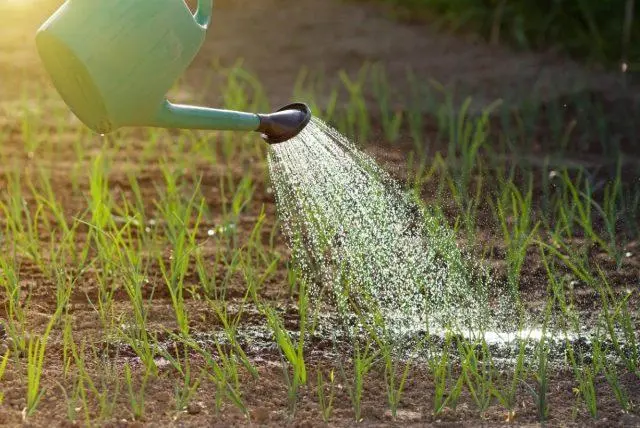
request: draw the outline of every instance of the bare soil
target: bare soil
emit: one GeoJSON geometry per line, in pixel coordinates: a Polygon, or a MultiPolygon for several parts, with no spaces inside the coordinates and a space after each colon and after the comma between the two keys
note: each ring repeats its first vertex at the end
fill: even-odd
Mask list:
{"type": "MultiPolygon", "coordinates": [[[[435,33],[426,26],[406,25],[391,20],[375,5],[327,0],[217,0],[213,27],[199,56],[189,70],[178,98],[188,101],[197,97],[216,60],[228,65],[243,57],[247,68],[258,75],[274,105],[288,102],[299,67],[324,68],[329,79],[334,79],[341,68],[354,75],[365,61],[381,61],[387,68],[391,82],[398,82],[399,100],[405,99],[405,66],[410,66],[417,75],[460,87],[482,106],[501,96],[517,101],[534,91],[551,98],[587,89],[615,95],[622,86],[618,75],[590,70],[551,55],[515,54],[507,49],[435,33]]],[[[69,218],[86,208],[87,180],[83,177],[77,190],[71,184],[74,131],[54,136],[56,121],[64,107],[46,79],[34,49],[33,33],[60,1],[0,2],[0,134],[1,138],[0,192],[7,192],[4,173],[18,166],[27,177],[40,165],[51,171],[55,193],[69,218]],[[54,152],[27,154],[19,119],[26,111],[38,118],[40,129],[50,129],[54,152]]],[[[187,412],[174,410],[174,388],[180,376],[167,364],[162,365],[159,376],[148,383],[145,419],[133,422],[126,394],[121,390],[114,413],[103,426],[233,426],[254,424],[261,426],[322,426],[314,380],[317,368],[327,374],[334,366],[336,357],[329,341],[314,337],[308,356],[310,384],[304,388],[295,417],[290,420],[286,399],[286,389],[276,348],[265,342],[242,341],[260,376],[257,380],[243,372],[242,392],[251,416],[247,418],[227,402],[219,413],[214,410],[215,386],[206,380],[187,412]]],[[[373,370],[365,384],[362,426],[459,426],[536,425],[537,417],[531,393],[522,388],[513,421],[496,402],[481,414],[466,391],[456,408],[434,415],[432,406],[433,381],[425,365],[412,368],[396,421],[387,412],[383,371],[373,370]]],[[[63,357],[61,333],[55,330],[47,348],[43,383],[48,389],[35,415],[24,422],[21,412],[25,405],[25,365],[11,365],[0,385],[6,399],[0,405],[0,426],[83,426],[81,410],[76,423],[68,422],[68,406],[58,382],[69,392],[73,385],[62,377],[63,357]]],[[[122,366],[128,361],[139,372],[139,362],[128,347],[103,335],[98,316],[87,299],[97,294],[96,280],[88,276],[76,288],[72,299],[73,335],[78,344],[84,340],[109,358],[87,358],[90,374],[111,384],[123,375],[122,366]],[[114,363],[114,372],[107,376],[107,362],[114,363]]],[[[604,378],[597,381],[599,418],[594,421],[576,400],[574,374],[555,369],[549,383],[550,426],[640,426],[638,414],[622,412],[604,378]]],[[[207,202],[214,215],[213,223],[203,225],[201,240],[221,216],[218,182],[228,167],[237,178],[250,173],[259,185],[253,203],[238,225],[240,239],[245,241],[258,216],[261,205],[265,203],[268,231],[277,217],[272,193],[268,193],[263,162],[244,158],[233,164],[212,166],[193,158],[192,168],[203,173],[203,194],[212,196],[207,202]]],[[[133,132],[125,138],[128,145],[117,154],[110,177],[114,192],[130,193],[126,172],[134,168],[145,202],[151,209],[156,193],[154,184],[163,181],[158,163],[141,164],[139,153],[145,146],[144,133],[133,132]]],[[[55,286],[36,267],[25,260],[20,271],[24,287],[34,286],[28,321],[33,329],[42,329],[53,311],[55,286]]],[[[168,294],[163,289],[159,270],[149,275],[159,288],[151,304],[149,330],[159,334],[176,328],[168,294]]],[[[285,266],[260,291],[261,297],[281,307],[290,328],[295,328],[297,309],[287,293],[285,266]]],[[[203,335],[220,326],[213,310],[195,297],[188,302],[192,332],[203,335]]],[[[545,294],[543,267],[533,256],[524,273],[529,302],[534,306],[545,294]]],[[[344,380],[338,379],[334,413],[328,426],[355,426],[344,380]]],[[[636,284],[640,271],[640,247],[631,245],[634,256],[627,259],[616,287],[636,284]]],[[[371,150],[387,167],[399,169],[404,160],[404,152],[375,147],[371,150]]],[[[104,143],[97,137],[83,137],[88,159],[80,168],[84,172],[104,143]]],[[[241,274],[236,276],[230,289],[230,302],[238,302],[246,290],[241,274]]],[[[631,397],[640,397],[640,386],[636,376],[629,374],[620,379],[631,397]]],[[[215,106],[220,100],[215,75],[201,101],[215,106]]],[[[264,321],[258,314],[248,314],[241,324],[248,331],[260,328],[264,321]]],[[[120,290],[116,295],[116,313],[127,313],[127,296],[120,290]]],[[[584,291],[583,310],[598,304],[597,297],[584,291]]],[[[0,330],[0,351],[9,346],[7,335],[0,330]]],[[[276,249],[284,255],[289,252],[279,237],[276,249]]],[[[189,285],[197,285],[197,277],[192,276],[189,285]]],[[[69,124],[81,127],[70,115],[69,124]]],[[[7,316],[2,304],[0,317],[7,316]]],[[[43,230],[43,244],[49,238],[43,230]]]]}

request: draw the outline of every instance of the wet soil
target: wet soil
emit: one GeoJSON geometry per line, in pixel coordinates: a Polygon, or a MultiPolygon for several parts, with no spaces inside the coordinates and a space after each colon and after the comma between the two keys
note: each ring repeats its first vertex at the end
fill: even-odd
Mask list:
{"type": "MultiPolygon", "coordinates": [[[[192,101],[214,69],[213,60],[229,65],[242,56],[247,67],[258,75],[275,105],[287,102],[298,71],[303,64],[314,69],[323,67],[331,80],[341,68],[355,74],[365,60],[385,63],[402,99],[405,66],[410,65],[418,75],[458,85],[483,105],[498,97],[512,96],[515,101],[533,88],[548,89],[555,95],[585,88],[614,97],[620,80],[611,74],[585,70],[578,65],[548,55],[514,54],[502,48],[434,33],[429,28],[393,22],[377,6],[332,1],[218,0],[214,26],[200,55],[189,70],[178,98],[192,101]]],[[[147,384],[145,416],[139,421],[133,420],[127,395],[121,383],[113,413],[99,423],[104,426],[233,426],[254,424],[261,426],[355,426],[348,388],[351,379],[348,342],[335,344],[321,336],[311,338],[307,355],[309,384],[302,388],[294,418],[290,414],[280,357],[272,340],[265,336],[264,320],[255,307],[249,307],[241,320],[241,343],[260,377],[241,371],[241,392],[248,410],[246,416],[229,402],[215,409],[216,386],[206,378],[187,410],[176,410],[174,389],[181,377],[166,360],[158,360],[159,375],[147,384]],[[332,369],[336,371],[335,409],[328,425],[321,420],[316,389],[316,370],[327,376],[332,369]],[[339,375],[340,363],[345,364],[346,378],[339,375]]],[[[5,173],[17,167],[27,176],[34,176],[38,166],[49,170],[56,195],[69,219],[86,208],[88,185],[85,173],[94,157],[104,149],[104,141],[97,137],[77,134],[80,125],[69,115],[44,76],[33,48],[32,33],[60,2],[26,0],[19,6],[0,3],[0,15],[4,21],[0,33],[0,192],[7,193],[5,173]],[[20,119],[27,113],[36,118],[43,148],[29,153],[20,119]],[[76,165],[73,141],[80,139],[86,151],[86,161],[76,165]],[[63,132],[58,132],[59,117],[67,118],[63,132]],[[78,188],[72,184],[72,174],[79,174],[78,188]]],[[[494,400],[481,412],[465,388],[456,405],[434,414],[434,382],[426,362],[413,364],[395,420],[387,410],[383,367],[376,366],[365,380],[361,426],[454,426],[535,425],[538,419],[533,394],[521,385],[512,415],[494,400]]],[[[83,426],[85,415],[80,405],[70,405],[64,394],[71,395],[74,379],[63,376],[65,363],[61,330],[55,329],[47,346],[43,378],[47,390],[34,416],[24,421],[26,358],[13,359],[0,385],[5,400],[0,404],[0,426],[83,426]]],[[[105,334],[98,316],[90,301],[95,301],[98,286],[93,275],[85,275],[75,288],[70,309],[74,339],[97,351],[95,356],[87,356],[87,369],[92,378],[112,392],[124,375],[124,363],[132,365],[135,376],[143,374],[140,363],[128,346],[105,334]]],[[[236,180],[250,174],[258,186],[253,201],[236,225],[240,242],[246,242],[264,203],[267,231],[275,226],[276,212],[263,162],[244,154],[229,164],[212,166],[185,152],[191,169],[202,174],[202,189],[213,218],[201,227],[205,253],[215,253],[215,241],[206,241],[208,229],[217,227],[222,219],[219,180],[229,170],[236,180]]],[[[555,367],[549,379],[550,426],[640,426],[638,413],[623,413],[605,379],[597,377],[598,417],[592,419],[575,394],[576,383],[574,374],[555,367]]],[[[164,138],[155,157],[141,158],[147,143],[143,130],[123,134],[121,147],[108,149],[114,154],[110,181],[114,194],[132,195],[126,172],[136,173],[144,203],[152,211],[158,183],[162,182],[159,160],[172,138],[164,138]]],[[[32,263],[25,259],[20,267],[22,285],[33,290],[28,315],[29,328],[41,332],[54,308],[55,285],[32,263]]],[[[167,332],[177,329],[168,294],[163,287],[160,271],[151,270],[149,287],[158,286],[149,307],[149,331],[158,335],[170,349],[172,342],[167,332]]],[[[187,301],[193,335],[214,353],[217,333],[221,323],[212,307],[195,295],[187,301]]],[[[260,297],[278,307],[291,330],[296,330],[297,315],[296,300],[288,295],[285,263],[260,290],[260,297]]],[[[523,282],[527,305],[536,310],[546,299],[546,284],[543,265],[533,251],[524,267],[523,282]]],[[[637,286],[640,273],[640,247],[631,241],[621,270],[607,270],[617,291],[637,286]]],[[[382,164],[402,178],[406,153],[401,144],[392,150],[384,144],[378,128],[370,150],[382,164]]],[[[230,281],[227,306],[239,305],[247,287],[240,273],[230,281]]],[[[640,397],[638,377],[623,370],[619,379],[631,397],[640,397]]],[[[585,288],[576,304],[585,312],[599,305],[598,295],[585,288]]],[[[130,313],[127,296],[121,289],[115,295],[115,317],[130,313]]],[[[220,101],[215,74],[202,101],[216,105],[220,101]]],[[[603,161],[597,154],[585,160],[585,154],[575,149],[572,154],[579,162],[603,161]]],[[[289,252],[279,235],[274,249],[286,258],[289,252]]],[[[0,352],[10,345],[7,333],[0,330],[0,352]]],[[[191,275],[186,286],[198,288],[197,276],[191,275]]],[[[482,231],[488,242],[496,232],[489,227],[482,231]]],[[[193,355],[194,373],[205,364],[193,355]]],[[[499,272],[505,266],[498,253],[494,260],[499,272]]],[[[97,408],[91,406],[89,419],[98,420],[97,408]]],[[[497,382],[508,382],[507,371],[500,374],[497,382]]],[[[51,239],[43,229],[40,234],[43,244],[51,239]]],[[[540,160],[540,153],[531,152],[532,159],[540,160]]],[[[0,306],[0,317],[6,317],[4,305],[0,306]]],[[[87,234],[80,230],[79,245],[87,234]]]]}

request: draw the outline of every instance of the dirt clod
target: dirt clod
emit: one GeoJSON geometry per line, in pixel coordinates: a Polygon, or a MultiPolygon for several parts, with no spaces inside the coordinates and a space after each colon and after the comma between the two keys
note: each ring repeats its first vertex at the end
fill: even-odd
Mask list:
{"type": "Polygon", "coordinates": [[[271,416],[270,414],[270,410],[264,407],[260,407],[255,409],[252,413],[252,418],[254,422],[260,424],[264,424],[269,422],[271,416]]]}
{"type": "Polygon", "coordinates": [[[200,403],[190,403],[187,407],[187,413],[191,415],[196,415],[202,412],[203,410],[203,405],[200,403]]]}

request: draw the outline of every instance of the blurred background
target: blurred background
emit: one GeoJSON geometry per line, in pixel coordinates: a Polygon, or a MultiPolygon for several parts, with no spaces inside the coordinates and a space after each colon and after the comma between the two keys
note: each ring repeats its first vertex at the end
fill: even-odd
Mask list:
{"type": "MultiPolygon", "coordinates": [[[[408,99],[407,69],[423,80],[432,79],[448,87],[455,87],[462,96],[473,95],[474,105],[483,106],[498,98],[518,103],[531,95],[554,98],[569,93],[592,90],[604,93],[610,98],[637,92],[640,63],[640,26],[634,22],[640,11],[633,0],[594,1],[590,0],[366,0],[259,0],[216,0],[212,27],[205,44],[182,82],[180,96],[192,100],[197,93],[205,103],[221,103],[219,87],[221,80],[212,69],[231,66],[241,61],[242,67],[257,75],[274,105],[288,102],[300,71],[305,67],[323,75],[327,85],[325,93],[328,98],[330,85],[340,81],[339,70],[354,78],[365,63],[382,63],[387,71],[395,102],[401,105],[408,99]]],[[[0,34],[0,86],[4,103],[33,85],[41,88],[48,84],[36,55],[33,38],[38,27],[63,2],[59,0],[0,0],[0,11],[4,20],[0,34]]]]}

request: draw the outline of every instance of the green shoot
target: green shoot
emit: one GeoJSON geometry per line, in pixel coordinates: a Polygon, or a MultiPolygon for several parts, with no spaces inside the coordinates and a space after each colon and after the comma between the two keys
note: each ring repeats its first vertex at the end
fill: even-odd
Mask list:
{"type": "Polygon", "coordinates": [[[127,388],[131,414],[135,420],[141,420],[144,418],[145,410],[145,398],[147,382],[149,378],[150,372],[147,368],[145,371],[141,383],[136,390],[134,378],[133,380],[130,364],[126,363],[124,368],[125,374],[125,381],[127,388]]]}
{"type": "Polygon", "coordinates": [[[327,423],[331,417],[333,410],[333,403],[335,396],[335,379],[334,372],[332,369],[329,375],[329,392],[328,396],[326,395],[324,377],[321,371],[318,369],[317,376],[317,390],[319,406],[321,411],[321,415],[325,423],[327,423]]]}
{"type": "MultiPolygon", "coordinates": [[[[349,396],[351,400],[354,413],[355,422],[358,423],[362,421],[362,402],[365,378],[372,367],[374,361],[378,353],[372,350],[370,342],[366,344],[364,350],[361,349],[361,345],[356,341],[354,345],[353,364],[353,378],[349,385],[348,390],[349,396]]],[[[340,368],[343,378],[347,380],[344,368],[341,364],[340,368]]]]}
{"type": "MultiPolygon", "coordinates": [[[[0,382],[4,376],[8,363],[10,354],[10,350],[7,350],[4,356],[0,362],[0,382]]],[[[0,405],[3,403],[4,399],[4,395],[3,391],[0,391],[0,405]]]]}
{"type": "Polygon", "coordinates": [[[49,323],[45,332],[42,336],[33,335],[28,339],[27,358],[27,389],[26,406],[24,410],[25,417],[29,417],[33,415],[45,391],[40,385],[44,362],[45,351],[50,331],[55,321],[55,316],[49,323]]]}

